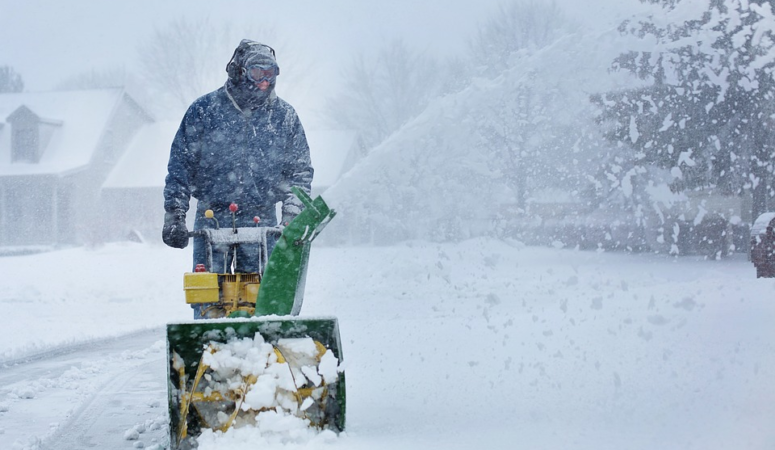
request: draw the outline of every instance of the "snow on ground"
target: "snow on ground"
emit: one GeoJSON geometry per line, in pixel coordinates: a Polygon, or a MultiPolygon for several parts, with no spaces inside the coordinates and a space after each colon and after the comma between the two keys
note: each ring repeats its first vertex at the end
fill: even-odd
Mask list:
{"type": "Polygon", "coordinates": [[[171,320],[190,319],[191,315],[182,302],[182,273],[190,268],[190,251],[175,251],[165,247],[126,243],[121,243],[88,250],[79,248],[19,257],[0,257],[0,269],[3,279],[0,303],[4,310],[0,322],[3,336],[8,342],[4,348],[0,348],[0,361],[62,345],[95,338],[115,336],[140,329],[160,326],[171,320]]]}
{"type": "MultiPolygon", "coordinates": [[[[389,247],[313,248],[302,315],[336,315],[340,323],[347,380],[347,432],[336,438],[328,434],[302,441],[238,442],[239,436],[222,436],[207,443],[208,448],[455,449],[767,449],[775,447],[775,326],[775,279],[756,279],[753,266],[741,254],[720,262],[644,254],[632,255],[527,247],[518,243],[481,239],[455,244],[410,243],[389,247]]],[[[57,350],[57,346],[147,330],[190,317],[190,310],[183,302],[182,273],[189,268],[190,249],[181,251],[145,244],[115,244],[93,249],[73,249],[44,254],[0,258],[0,269],[5,274],[0,304],[4,307],[0,322],[4,344],[0,355],[0,409],[0,441],[28,449],[66,421],[83,396],[64,396],[36,381],[7,382],[4,378],[26,354],[57,350]],[[26,402],[45,402],[63,417],[38,423],[21,414],[26,402]],[[24,438],[15,431],[23,425],[24,438]]],[[[125,359],[137,358],[163,375],[163,352],[157,342],[126,353],[125,359]]],[[[74,389],[92,382],[87,368],[118,363],[109,359],[81,362],[79,370],[58,375],[74,389]]],[[[163,415],[166,396],[157,388],[141,401],[163,415]]],[[[128,433],[140,422],[114,424],[128,433]]],[[[136,447],[140,441],[126,440],[124,448],[136,447]]]]}

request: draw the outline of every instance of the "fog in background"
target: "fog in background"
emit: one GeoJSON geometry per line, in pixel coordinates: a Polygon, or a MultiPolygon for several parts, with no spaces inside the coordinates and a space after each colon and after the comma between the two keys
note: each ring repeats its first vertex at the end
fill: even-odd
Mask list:
{"type": "Polygon", "coordinates": [[[706,255],[714,259],[747,249],[749,227],[761,214],[775,207],[773,150],[775,109],[775,21],[768,1],[647,0],[577,2],[566,0],[367,2],[342,0],[325,2],[138,2],[111,4],[93,1],[74,4],[39,1],[0,3],[0,65],[10,66],[24,79],[24,91],[123,86],[159,120],[179,120],[190,101],[224,84],[225,66],[239,40],[246,37],[275,46],[281,71],[276,91],[296,108],[306,129],[344,129],[358,132],[360,148],[352,169],[326,193],[326,199],[342,213],[325,239],[338,242],[387,244],[407,240],[456,241],[478,236],[492,236],[560,247],[706,255]]]}
{"type": "MultiPolygon", "coordinates": [[[[213,55],[208,63],[214,67],[220,83],[225,81],[225,66],[238,42],[243,37],[265,42],[277,48],[279,62],[285,70],[278,82],[278,93],[290,99],[310,128],[321,118],[324,98],[339,90],[342,70],[359,54],[371,55],[391,40],[401,39],[414,50],[444,57],[463,55],[468,41],[478,28],[503,2],[496,0],[483,0],[479,2],[431,0],[419,3],[407,0],[384,2],[366,2],[351,0],[275,2],[261,1],[158,1],[108,2],[89,0],[72,3],[49,0],[0,0],[0,64],[10,65],[23,77],[26,91],[42,91],[54,89],[67,78],[94,71],[100,72],[120,69],[139,76],[144,46],[154,39],[154,33],[169,31],[176,21],[228,28],[237,42],[229,42],[226,51],[213,55]],[[303,92],[294,95],[293,78],[305,78],[303,92]],[[292,72],[295,65],[301,73],[292,72]]],[[[559,0],[559,4],[587,26],[596,28],[615,26],[617,19],[629,9],[622,2],[611,0],[578,3],[573,1],[559,0]]],[[[213,79],[211,90],[219,87],[213,79]]]]}

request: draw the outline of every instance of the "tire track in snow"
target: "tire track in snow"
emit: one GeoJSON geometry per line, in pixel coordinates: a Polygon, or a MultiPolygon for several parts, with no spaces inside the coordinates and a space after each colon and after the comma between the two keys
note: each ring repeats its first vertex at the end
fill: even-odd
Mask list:
{"type": "Polygon", "coordinates": [[[166,367],[164,363],[164,329],[158,328],[118,337],[49,350],[0,367],[0,432],[14,448],[36,450],[74,448],[131,448],[133,444],[123,438],[127,430],[143,431],[137,436],[146,448],[152,443],[151,438],[163,444],[166,439],[166,367]]]}
{"type": "Polygon", "coordinates": [[[24,354],[20,356],[6,359],[0,359],[0,378],[9,370],[18,370],[20,366],[24,366],[42,360],[51,362],[60,358],[66,358],[71,355],[76,359],[81,352],[93,353],[98,350],[106,352],[125,350],[138,350],[146,345],[147,339],[164,339],[164,328],[158,327],[138,331],[108,338],[93,339],[51,347],[42,350],[24,354]]]}
{"type": "Polygon", "coordinates": [[[143,443],[141,448],[156,444],[166,444],[166,371],[158,368],[164,368],[163,355],[157,355],[151,360],[122,371],[95,390],[93,394],[51,437],[44,440],[41,450],[98,448],[102,449],[131,447],[126,438],[143,443]]]}

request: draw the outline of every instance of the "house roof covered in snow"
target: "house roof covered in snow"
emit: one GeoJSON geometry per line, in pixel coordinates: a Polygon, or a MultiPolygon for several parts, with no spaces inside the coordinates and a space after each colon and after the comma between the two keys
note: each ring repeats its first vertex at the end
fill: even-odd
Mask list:
{"type": "Polygon", "coordinates": [[[132,140],[127,149],[111,172],[103,185],[106,189],[160,187],[164,185],[171,145],[179,125],[178,121],[159,121],[142,127],[132,140]]]}
{"type": "Polygon", "coordinates": [[[16,93],[0,94],[0,176],[55,174],[66,174],[86,167],[95,151],[112,115],[124,93],[122,88],[93,90],[40,92],[36,93],[16,93]],[[40,160],[36,163],[20,162],[12,162],[12,153],[11,142],[12,128],[10,121],[22,114],[34,114],[41,122],[55,127],[50,138],[41,152],[40,160]]]}

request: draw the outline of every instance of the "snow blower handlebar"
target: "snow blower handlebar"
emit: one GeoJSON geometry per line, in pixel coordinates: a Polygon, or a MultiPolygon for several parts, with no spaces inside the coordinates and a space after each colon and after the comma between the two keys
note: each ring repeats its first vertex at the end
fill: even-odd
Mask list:
{"type": "MultiPolygon", "coordinates": [[[[308,259],[311,243],[336,214],[319,195],[314,201],[310,196],[294,186],[292,191],[304,205],[304,209],[286,227],[239,227],[216,229],[207,228],[190,232],[189,237],[202,236],[205,242],[205,271],[211,272],[213,267],[213,246],[232,247],[242,244],[260,244],[257,265],[261,278],[261,284],[256,300],[255,316],[276,315],[298,315],[302,305],[308,259]],[[270,257],[267,246],[267,237],[278,238],[270,257]]],[[[232,214],[236,211],[237,206],[232,203],[232,214]]],[[[213,214],[205,214],[209,219],[213,214]]]]}
{"type": "Polygon", "coordinates": [[[204,238],[205,246],[205,259],[204,270],[211,273],[213,269],[213,246],[227,247],[230,248],[243,244],[258,244],[259,248],[257,265],[259,273],[263,273],[268,260],[269,254],[267,246],[267,237],[277,237],[281,235],[283,229],[276,227],[242,227],[231,229],[203,229],[189,232],[189,238],[199,236],[204,238]]]}

